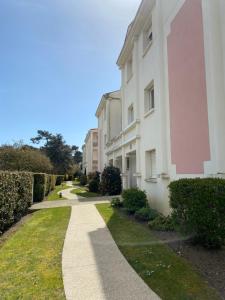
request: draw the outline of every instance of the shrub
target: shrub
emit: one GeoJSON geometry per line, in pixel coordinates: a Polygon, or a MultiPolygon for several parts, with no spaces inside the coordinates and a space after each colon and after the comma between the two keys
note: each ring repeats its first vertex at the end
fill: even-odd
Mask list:
{"type": "Polygon", "coordinates": [[[92,180],[96,180],[100,181],[100,173],[96,171],[97,172],[90,172],[87,177],[88,178],[88,182],[92,180]]]}
{"type": "Polygon", "coordinates": [[[87,176],[83,174],[82,176],[81,174],[80,181],[80,185],[85,186],[87,183],[87,176]]]}
{"type": "Polygon", "coordinates": [[[224,244],[225,240],[225,180],[217,178],[197,178],[193,179],[182,179],[170,183],[169,187],[170,191],[170,204],[173,209],[173,216],[181,227],[185,228],[188,233],[194,234],[196,241],[209,248],[216,248],[220,247],[224,244]]]}
{"type": "Polygon", "coordinates": [[[122,192],[123,203],[124,207],[127,212],[132,214],[139,210],[140,209],[147,206],[147,199],[146,194],[144,191],[140,190],[137,188],[129,188],[131,189],[127,189],[122,192]]]}
{"type": "Polygon", "coordinates": [[[114,207],[122,207],[123,205],[123,204],[120,198],[118,197],[114,197],[116,198],[112,198],[111,202],[111,206],[114,207]]]}
{"type": "Polygon", "coordinates": [[[135,218],[141,221],[149,221],[153,220],[159,215],[157,211],[152,209],[148,207],[142,207],[142,208],[136,211],[135,214],[135,218]]]}
{"type": "Polygon", "coordinates": [[[74,180],[74,176],[72,175],[68,175],[68,181],[73,181],[74,180]]]}
{"type": "Polygon", "coordinates": [[[120,173],[120,169],[113,166],[108,166],[103,170],[101,178],[100,189],[102,195],[107,195],[105,194],[112,195],[118,195],[121,193],[122,185],[120,173]]]}
{"type": "Polygon", "coordinates": [[[28,209],[32,202],[32,194],[33,178],[32,173],[22,172],[8,172],[0,171],[0,233],[2,233],[8,228],[15,222],[19,220],[21,217],[27,213],[28,209]]]}
{"type": "Polygon", "coordinates": [[[149,227],[154,230],[163,231],[174,231],[174,221],[172,217],[170,216],[164,217],[166,216],[160,215],[157,216],[157,217],[148,223],[149,227]]]}
{"type": "Polygon", "coordinates": [[[47,175],[43,173],[35,173],[37,174],[33,174],[34,179],[33,194],[33,200],[34,202],[38,202],[43,201],[45,197],[46,183],[46,177],[47,175]]]}
{"type": "Polygon", "coordinates": [[[56,178],[56,186],[57,186],[61,185],[64,179],[64,175],[57,175],[56,178]]]}
{"type": "Polygon", "coordinates": [[[93,179],[93,181],[92,179],[89,183],[89,191],[92,192],[97,193],[99,190],[99,182],[98,181],[93,179]]]}
{"type": "Polygon", "coordinates": [[[95,192],[96,194],[99,190],[100,178],[100,173],[98,172],[92,172],[94,173],[89,173],[88,177],[89,187],[89,191],[91,192],[95,192]]]}

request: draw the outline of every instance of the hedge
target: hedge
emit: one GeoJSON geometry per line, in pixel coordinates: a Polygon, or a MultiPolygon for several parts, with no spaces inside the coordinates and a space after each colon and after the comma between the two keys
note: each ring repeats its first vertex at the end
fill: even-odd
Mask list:
{"type": "Polygon", "coordinates": [[[170,204],[173,209],[173,215],[177,223],[188,232],[194,235],[196,241],[207,247],[212,248],[221,247],[225,242],[225,180],[217,178],[197,178],[193,179],[182,179],[170,183],[169,187],[170,193],[170,204]]]}
{"type": "Polygon", "coordinates": [[[35,173],[34,175],[34,179],[33,198],[34,202],[39,202],[44,200],[45,196],[46,196],[53,190],[54,190],[56,182],[56,176],[42,173],[35,173]]]}
{"type": "Polygon", "coordinates": [[[14,223],[21,219],[21,217],[27,213],[28,209],[32,202],[33,174],[28,172],[14,172],[0,171],[0,233],[2,233],[14,223]]]}
{"type": "Polygon", "coordinates": [[[34,178],[33,195],[33,201],[35,202],[39,202],[44,200],[46,191],[46,187],[47,175],[43,173],[35,173],[37,174],[33,174],[34,178]]]}
{"type": "Polygon", "coordinates": [[[56,175],[56,186],[57,186],[61,185],[64,180],[64,175],[56,175]]]}

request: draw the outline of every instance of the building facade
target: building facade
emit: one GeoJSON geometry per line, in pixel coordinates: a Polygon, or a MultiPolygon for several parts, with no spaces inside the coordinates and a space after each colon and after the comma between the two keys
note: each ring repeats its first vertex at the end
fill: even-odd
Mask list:
{"type": "MultiPolygon", "coordinates": [[[[117,62],[121,72],[121,131],[114,136],[107,136],[107,142],[99,153],[100,171],[105,164],[111,163],[120,167],[124,188],[136,186],[146,191],[150,202],[153,207],[165,214],[169,213],[168,188],[170,181],[186,177],[192,177],[225,176],[225,38],[225,19],[223,15],[225,8],[225,0],[143,0],[134,20],[128,28],[126,38],[117,62]]],[[[107,115],[103,126],[101,113],[97,111],[100,132],[107,135],[107,126],[112,126],[113,121],[119,122],[107,115]]]]}
{"type": "Polygon", "coordinates": [[[110,160],[108,156],[108,152],[111,144],[114,144],[116,139],[122,130],[122,119],[121,100],[121,96],[120,91],[115,91],[103,95],[96,112],[96,116],[98,119],[99,148],[98,157],[98,169],[101,173],[103,171],[104,167],[110,163],[110,160]]]}
{"type": "Polygon", "coordinates": [[[83,173],[88,175],[91,171],[92,172],[98,171],[98,129],[90,129],[87,134],[85,140],[85,142],[82,148],[83,151],[83,155],[82,168],[83,173]]]}

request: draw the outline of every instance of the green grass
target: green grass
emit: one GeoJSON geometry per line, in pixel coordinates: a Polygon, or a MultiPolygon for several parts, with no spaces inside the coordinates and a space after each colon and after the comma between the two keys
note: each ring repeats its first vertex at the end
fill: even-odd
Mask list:
{"type": "Polygon", "coordinates": [[[76,178],[73,182],[73,185],[80,185],[80,181],[76,178]]]}
{"type": "Polygon", "coordinates": [[[66,199],[62,197],[61,199],[60,196],[58,194],[59,191],[71,188],[72,187],[67,186],[66,183],[62,183],[60,186],[56,186],[54,190],[47,196],[47,200],[49,201],[58,200],[64,200],[66,199]]]}
{"type": "Polygon", "coordinates": [[[76,194],[76,195],[89,198],[90,197],[96,197],[101,196],[100,194],[92,192],[89,192],[86,187],[78,187],[80,188],[76,188],[71,191],[71,193],[76,194]]]}
{"type": "Polygon", "coordinates": [[[143,225],[129,218],[124,214],[116,209],[114,209],[108,204],[98,204],[96,207],[104,219],[113,237],[119,248],[130,264],[149,286],[164,300],[189,300],[193,299],[204,300],[213,300],[220,299],[215,290],[209,287],[207,283],[199,273],[184,259],[180,257],[167,246],[167,245],[159,243],[159,239],[155,238],[149,229],[143,225]]]}
{"type": "Polygon", "coordinates": [[[43,210],[34,213],[32,217],[13,234],[0,248],[0,300],[11,299],[65,299],[61,270],[61,256],[65,234],[70,216],[70,207],[63,208],[55,208],[43,210]]]}

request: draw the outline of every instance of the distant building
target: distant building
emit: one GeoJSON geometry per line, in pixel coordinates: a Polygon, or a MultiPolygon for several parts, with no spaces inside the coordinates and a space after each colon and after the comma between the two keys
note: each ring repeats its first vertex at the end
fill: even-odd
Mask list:
{"type": "MultiPolygon", "coordinates": [[[[98,157],[98,169],[101,173],[103,171],[104,167],[110,163],[110,157],[115,158],[112,151],[111,146],[115,146],[117,139],[122,130],[122,115],[121,100],[121,96],[120,91],[115,91],[103,95],[96,112],[96,116],[98,119],[99,148],[98,157]],[[112,155],[109,154],[112,152],[112,155]]],[[[115,165],[117,165],[121,168],[123,167],[119,163],[115,165]]]]}
{"type": "Polygon", "coordinates": [[[88,173],[97,171],[98,169],[98,129],[90,129],[87,134],[86,138],[85,139],[85,143],[82,148],[83,152],[83,156],[82,169],[83,173],[86,173],[88,176],[88,173]]]}

